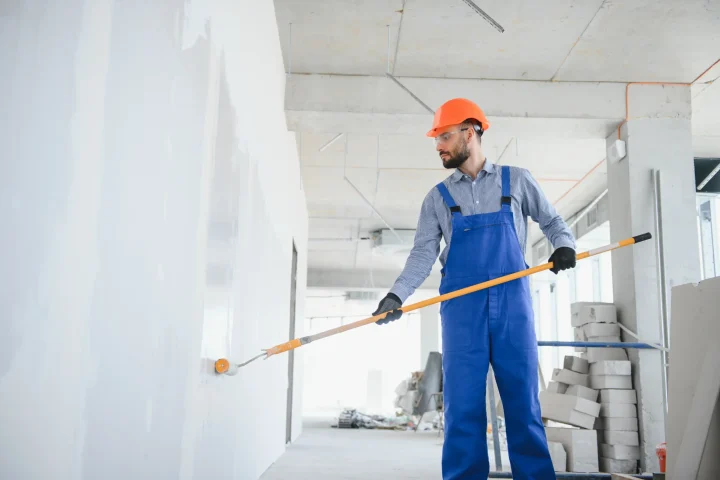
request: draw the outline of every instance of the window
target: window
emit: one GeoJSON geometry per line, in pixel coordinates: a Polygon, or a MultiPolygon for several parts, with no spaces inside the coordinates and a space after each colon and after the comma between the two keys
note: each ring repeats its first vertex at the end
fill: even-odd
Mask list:
{"type": "MultiPolygon", "coordinates": [[[[541,340],[574,341],[574,332],[571,323],[571,304],[580,301],[613,302],[612,281],[612,255],[609,251],[590,258],[578,261],[574,269],[560,272],[556,275],[550,272],[542,272],[531,276],[537,338],[541,340]]],[[[554,368],[562,368],[565,355],[577,354],[574,347],[540,347],[539,352],[539,360],[545,381],[549,382],[554,368]]],[[[609,244],[610,240],[609,222],[608,220],[577,240],[578,253],[609,244]]]]}
{"type": "Polygon", "coordinates": [[[697,207],[697,220],[699,244],[701,272],[701,277],[704,279],[714,277],[720,275],[720,265],[717,264],[720,259],[720,223],[718,217],[720,213],[720,196],[716,195],[698,194],[696,203],[697,207]]]}
{"type": "Polygon", "coordinates": [[[694,160],[695,186],[701,193],[696,194],[697,222],[699,250],[699,258],[702,280],[720,275],[720,247],[720,223],[718,219],[720,203],[720,175],[717,170],[720,165],[720,158],[696,158],[694,160]]]}

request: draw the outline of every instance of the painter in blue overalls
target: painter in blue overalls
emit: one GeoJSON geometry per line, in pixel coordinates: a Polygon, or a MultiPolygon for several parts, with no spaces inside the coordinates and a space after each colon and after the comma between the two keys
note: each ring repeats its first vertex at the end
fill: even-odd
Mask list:
{"type": "MultiPolygon", "coordinates": [[[[575,241],[569,228],[547,199],[527,169],[494,165],[482,152],[482,136],[490,125],[481,109],[468,99],[452,99],[441,106],[435,114],[432,128],[427,135],[434,138],[437,151],[445,168],[455,170],[450,176],[430,190],[422,205],[413,248],[401,274],[374,314],[389,312],[378,324],[384,324],[401,317],[401,305],[426,280],[439,254],[442,267],[441,294],[526,269],[524,257],[527,235],[527,216],[537,223],[554,248],[551,258],[554,273],[576,266],[575,241]],[[440,253],[440,239],[445,238],[446,248],[440,253]]],[[[443,480],[475,480],[488,478],[489,460],[487,444],[486,380],[489,364],[493,367],[505,414],[509,455],[513,478],[517,480],[547,480],[556,478],[548,449],[539,403],[537,343],[528,277],[519,279],[443,302],[440,306],[444,381],[445,439],[442,455],[443,480]]]]}

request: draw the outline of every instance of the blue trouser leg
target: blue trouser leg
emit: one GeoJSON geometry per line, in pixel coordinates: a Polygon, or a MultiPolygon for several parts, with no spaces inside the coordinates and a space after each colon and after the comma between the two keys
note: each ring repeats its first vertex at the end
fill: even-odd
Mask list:
{"type": "Polygon", "coordinates": [[[489,351],[487,325],[487,292],[477,292],[445,302],[441,310],[443,329],[443,353],[445,428],[445,441],[443,447],[442,462],[443,480],[466,480],[487,479],[489,464],[487,447],[486,382],[489,360],[489,351]]]}
{"type": "Polygon", "coordinates": [[[537,345],[534,327],[533,315],[528,288],[523,279],[510,282],[490,289],[490,327],[491,359],[505,414],[506,427],[509,455],[514,480],[552,480],[556,478],[547,445],[538,397],[538,368],[537,345]]]}

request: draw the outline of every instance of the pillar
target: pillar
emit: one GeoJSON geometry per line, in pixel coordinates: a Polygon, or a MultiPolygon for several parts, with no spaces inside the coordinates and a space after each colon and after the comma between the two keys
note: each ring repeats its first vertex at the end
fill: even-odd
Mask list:
{"type": "Polygon", "coordinates": [[[420,356],[420,368],[424,369],[430,352],[435,351],[439,351],[439,336],[440,332],[439,321],[439,304],[435,304],[426,307],[420,310],[420,321],[421,325],[420,332],[421,341],[420,356]]]}
{"type": "MultiPolygon", "coordinates": [[[[700,280],[691,122],[691,97],[690,86],[649,85],[632,84],[628,88],[628,121],[606,139],[608,147],[619,137],[626,142],[626,157],[616,162],[608,161],[608,194],[611,237],[612,242],[647,232],[653,233],[653,240],[612,252],[613,286],[614,301],[618,309],[618,319],[622,324],[638,334],[643,341],[661,343],[662,307],[659,265],[663,263],[668,303],[665,310],[670,313],[669,296],[671,286],[700,280]],[[660,171],[659,201],[661,213],[661,227],[656,230],[653,168],[660,171]],[[660,261],[658,239],[662,239],[664,263],[660,261]]],[[[641,440],[641,471],[660,471],[654,447],[665,440],[665,425],[663,369],[660,351],[629,349],[628,353],[633,365],[633,383],[638,395],[638,415],[641,440]]],[[[623,341],[636,341],[624,333],[623,341]]]]}

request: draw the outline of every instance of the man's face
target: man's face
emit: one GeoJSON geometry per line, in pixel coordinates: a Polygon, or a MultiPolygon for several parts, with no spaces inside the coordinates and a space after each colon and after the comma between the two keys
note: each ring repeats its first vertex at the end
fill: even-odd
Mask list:
{"type": "Polygon", "coordinates": [[[454,169],[459,167],[469,158],[470,153],[464,133],[465,129],[461,129],[456,127],[436,137],[436,148],[443,163],[443,166],[447,169],[454,169]]]}

